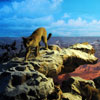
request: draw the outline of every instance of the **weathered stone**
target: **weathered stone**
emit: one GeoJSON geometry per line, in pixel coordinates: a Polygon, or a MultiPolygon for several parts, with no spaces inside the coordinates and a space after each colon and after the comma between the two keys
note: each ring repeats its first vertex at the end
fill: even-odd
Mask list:
{"type": "Polygon", "coordinates": [[[94,88],[95,86],[95,85],[93,81],[91,80],[86,80],[79,77],[71,77],[67,80],[63,81],[62,86],[63,87],[61,87],[63,92],[73,92],[78,94],[82,94],[80,92],[80,82],[83,82],[91,84],[94,88]]]}
{"type": "Polygon", "coordinates": [[[48,94],[52,93],[54,90],[54,84],[52,79],[50,78],[46,78],[45,75],[42,74],[38,72],[34,71],[30,72],[31,71],[27,72],[18,71],[12,72],[12,70],[10,75],[8,72],[6,72],[2,74],[1,73],[0,82],[0,99],[3,100],[28,100],[32,99],[33,100],[43,100],[41,99],[45,100],[47,98],[48,94]]]}
{"type": "Polygon", "coordinates": [[[59,51],[60,53],[61,49],[58,45],[52,45],[48,47],[50,48],[48,49],[59,51]]]}
{"type": "Polygon", "coordinates": [[[74,45],[69,47],[69,48],[73,49],[80,50],[87,53],[94,54],[95,52],[94,48],[93,48],[91,44],[90,46],[88,42],[85,42],[81,44],[79,43],[78,43],[74,45]]]}
{"type": "Polygon", "coordinates": [[[63,93],[63,99],[61,100],[82,100],[82,96],[73,94],[74,93],[63,93]]]}
{"type": "Polygon", "coordinates": [[[21,71],[25,71],[26,67],[27,66],[19,66],[15,68],[16,70],[21,71]]]}
{"type": "Polygon", "coordinates": [[[28,64],[27,67],[30,71],[34,71],[34,66],[32,64],[28,64]]]}
{"type": "MultiPolygon", "coordinates": [[[[72,100],[69,96],[74,96],[71,98],[75,98],[77,100],[81,98],[79,95],[80,93],[81,95],[80,85],[79,81],[83,81],[88,83],[95,87],[93,82],[91,81],[87,81],[80,78],[76,78],[72,77],[67,80],[63,82],[61,89],[64,93],[58,91],[59,89],[56,91],[54,84],[52,77],[53,78],[60,74],[68,73],[73,71],[79,66],[85,64],[93,64],[97,62],[97,58],[93,55],[95,53],[91,53],[93,49],[93,47],[87,43],[82,43],[84,44],[77,44],[77,46],[70,47],[66,49],[61,49],[60,47],[56,46],[51,46],[49,50],[40,49],[40,56],[39,56],[35,58],[29,58],[29,60],[28,61],[24,61],[24,57],[18,58],[19,57],[14,58],[7,62],[2,64],[0,64],[0,100],[43,100],[55,100],[53,99],[48,98],[48,94],[49,96],[52,94],[54,95],[56,92],[56,96],[53,97],[61,98],[63,100],[67,99],[72,100]],[[51,78],[47,78],[47,77],[51,77],[51,78]],[[78,47],[79,45],[80,47],[80,48],[78,47]]],[[[60,100],[62,100],[61,99],[57,99],[60,100]]]]}
{"type": "MultiPolygon", "coordinates": [[[[95,64],[97,62],[97,58],[93,55],[94,54],[89,52],[92,52],[93,48],[90,44],[86,43],[82,43],[84,44],[76,44],[66,49],[59,50],[61,51],[60,52],[56,50],[41,51],[40,53],[42,54],[38,57],[32,62],[30,63],[34,66],[35,70],[36,70],[48,76],[52,77],[57,75],[60,74],[73,72],[75,69],[81,65],[86,64],[95,64]],[[75,49],[79,48],[78,49],[78,50],[75,49]],[[42,60],[42,62],[39,61],[42,60]],[[88,48],[88,53],[87,51],[88,48]],[[84,47],[84,51],[83,49],[84,47]]],[[[57,47],[59,46],[55,46],[53,47],[57,47]]]]}
{"type": "Polygon", "coordinates": [[[25,62],[23,59],[25,58],[17,58],[14,63],[14,59],[10,61],[1,68],[4,68],[6,70],[9,65],[9,69],[10,68],[13,66],[11,65],[16,66],[12,64],[16,64],[21,66],[20,67],[16,67],[17,70],[24,71],[23,65],[24,66],[28,65],[27,66],[25,71],[31,70],[29,71],[31,71],[35,69],[36,70],[46,75],[46,76],[50,76],[51,77],[55,76],[59,74],[69,73],[74,71],[75,69],[81,65],[86,64],[95,64],[97,62],[97,58],[93,55],[95,53],[89,53],[93,51],[93,47],[89,44],[88,43],[84,43],[80,44],[76,44],[66,49],[62,49],[58,50],[57,48],[61,48],[55,45],[50,47],[55,48],[57,49],[49,50],[51,49],[45,50],[40,50],[40,56],[37,57],[32,59],[30,58],[29,57],[29,61],[25,62]],[[29,67],[28,68],[29,64],[33,66],[33,69],[29,67]],[[21,63],[15,63],[19,61],[21,63]],[[88,49],[88,53],[87,51],[88,49]]]}
{"type": "Polygon", "coordinates": [[[70,77],[70,78],[64,81],[63,81],[61,89],[62,89],[63,93],[63,98],[70,100],[82,100],[82,95],[81,95],[83,92],[81,88],[80,82],[83,82],[89,84],[93,87],[95,88],[95,85],[93,81],[91,80],[86,80],[79,77],[70,77]]]}

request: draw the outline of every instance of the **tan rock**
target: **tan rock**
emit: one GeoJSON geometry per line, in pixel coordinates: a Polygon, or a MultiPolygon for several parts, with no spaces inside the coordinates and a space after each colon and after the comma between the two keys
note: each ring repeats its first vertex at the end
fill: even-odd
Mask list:
{"type": "MultiPolygon", "coordinates": [[[[75,69],[81,65],[88,64],[95,64],[97,62],[97,58],[95,57],[93,53],[89,53],[92,52],[93,48],[90,44],[86,43],[81,43],[83,44],[77,43],[79,44],[76,44],[66,49],[64,48],[62,49],[58,46],[57,45],[51,46],[51,49],[45,50],[41,48],[40,52],[40,56],[39,56],[35,58],[34,57],[29,59],[27,62],[23,61],[23,58],[19,58],[13,59],[4,65],[5,64],[2,65],[6,66],[5,65],[11,67],[16,65],[16,66],[18,65],[23,66],[27,65],[26,70],[23,71],[28,71],[32,69],[32,65],[33,67],[33,69],[38,71],[42,73],[47,76],[53,77],[59,74],[69,73],[74,71],[75,69]],[[88,53],[87,51],[88,49],[88,53]],[[8,64],[10,65],[7,65],[8,64]]],[[[18,69],[22,69],[24,68],[20,68],[18,69]]],[[[3,68],[4,68],[4,67],[0,67],[3,68]]],[[[7,67],[6,68],[7,70],[7,67]]]]}
{"type": "Polygon", "coordinates": [[[48,49],[50,50],[44,50],[46,51],[42,50],[40,51],[41,55],[35,59],[34,58],[34,62],[31,63],[35,63],[32,65],[35,65],[34,68],[35,69],[44,74],[48,76],[51,76],[52,77],[57,75],[60,74],[73,72],[75,69],[81,65],[88,64],[95,64],[97,62],[97,58],[94,55],[94,53],[91,53],[93,49],[93,48],[90,44],[86,43],[81,43],[83,44],[76,44],[66,49],[64,48],[65,49],[61,49],[57,46],[56,45],[52,46],[51,47],[52,50],[48,49]],[[60,49],[57,49],[58,48],[60,49]]]}
{"type": "MultiPolygon", "coordinates": [[[[47,100],[47,96],[51,94],[55,91],[53,79],[51,78],[46,78],[49,77],[53,77],[53,78],[59,74],[69,73],[74,71],[75,69],[81,65],[86,64],[95,64],[97,61],[97,59],[92,52],[93,48],[90,44],[86,43],[81,43],[83,44],[76,44],[66,49],[66,48],[61,49],[60,47],[55,45],[50,47],[48,50],[40,49],[40,56],[36,57],[34,57],[33,58],[32,53],[30,58],[28,61],[24,61],[24,57],[22,57],[18,58],[18,57],[11,59],[11,60],[0,65],[0,71],[1,69],[0,76],[0,100],[12,99],[21,100],[47,100]]],[[[82,81],[89,82],[84,80],[79,78],[75,78],[73,77],[68,81],[66,79],[65,83],[62,84],[62,88],[61,88],[64,94],[63,97],[67,98],[70,97],[70,99],[68,100],[80,100],[81,97],[78,95],[81,94],[79,81],[82,81]],[[75,92],[78,96],[74,95],[75,92]],[[63,86],[64,84],[65,86],[65,87],[63,86]],[[68,92],[69,90],[70,94],[68,92]],[[68,88],[67,86],[68,84],[68,88]]],[[[91,82],[90,82],[93,85],[95,83],[91,82]]],[[[59,96],[60,98],[63,96],[59,96]]]]}
{"type": "Polygon", "coordinates": [[[56,50],[60,52],[61,50],[61,48],[57,45],[52,45],[48,47],[48,48],[52,50],[56,50]]]}
{"type": "Polygon", "coordinates": [[[83,92],[81,87],[80,82],[88,83],[89,84],[93,87],[95,88],[95,85],[93,81],[91,80],[86,80],[79,77],[70,77],[70,78],[64,81],[63,81],[61,89],[62,89],[63,93],[63,98],[65,98],[69,100],[82,100],[82,95],[81,95],[83,92]]]}

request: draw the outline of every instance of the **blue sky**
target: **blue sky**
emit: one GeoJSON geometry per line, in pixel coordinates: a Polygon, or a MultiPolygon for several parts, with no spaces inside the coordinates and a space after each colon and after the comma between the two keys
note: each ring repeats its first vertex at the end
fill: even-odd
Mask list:
{"type": "Polygon", "coordinates": [[[53,32],[53,36],[100,36],[100,0],[0,0],[0,37],[2,37],[7,36],[12,37],[29,36],[35,29],[40,27],[44,27],[47,29],[47,33],[51,32],[52,34],[53,32]]]}

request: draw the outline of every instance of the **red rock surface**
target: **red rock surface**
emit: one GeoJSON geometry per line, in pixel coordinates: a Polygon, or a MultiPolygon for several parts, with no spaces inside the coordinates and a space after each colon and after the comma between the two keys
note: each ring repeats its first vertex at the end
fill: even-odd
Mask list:
{"type": "Polygon", "coordinates": [[[62,80],[63,81],[67,79],[71,76],[75,76],[73,77],[78,76],[84,79],[88,80],[93,79],[99,76],[100,76],[100,62],[96,63],[98,64],[90,65],[83,65],[79,67],[73,72],[69,74],[65,74],[59,75],[59,76],[54,78],[54,81],[60,84],[62,84],[62,80]]]}
{"type": "Polygon", "coordinates": [[[63,81],[68,79],[70,76],[69,74],[63,74],[59,75],[55,77],[54,78],[54,82],[60,84],[61,86],[63,81]]]}
{"type": "Polygon", "coordinates": [[[90,65],[84,65],[77,68],[74,72],[70,73],[71,76],[78,76],[88,80],[91,79],[93,79],[99,76],[100,76],[100,62],[96,63],[98,64],[90,65]]]}

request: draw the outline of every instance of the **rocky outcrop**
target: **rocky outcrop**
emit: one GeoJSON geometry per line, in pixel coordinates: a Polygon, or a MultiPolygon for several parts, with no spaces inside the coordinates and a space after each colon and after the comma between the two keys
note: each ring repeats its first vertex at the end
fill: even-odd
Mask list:
{"type": "MultiPolygon", "coordinates": [[[[69,95],[70,95],[76,96],[73,94],[75,93],[80,94],[79,85],[79,84],[76,80],[75,82],[73,80],[74,78],[68,80],[67,82],[63,83],[61,89],[60,89],[59,85],[57,88],[54,84],[53,78],[59,74],[69,73],[74,71],[78,66],[85,64],[94,64],[97,62],[97,58],[94,56],[94,52],[92,52],[93,48],[90,44],[86,43],[82,43],[84,44],[79,44],[80,47],[81,45],[84,49],[74,49],[77,47],[72,46],[68,48],[64,48],[62,49],[58,46],[57,45],[49,46],[49,49],[47,50],[43,50],[45,49],[41,47],[40,50],[40,56],[39,56],[35,58],[33,54],[33,50],[28,61],[24,61],[24,56],[20,57],[16,57],[12,59],[11,60],[1,64],[0,67],[0,100],[7,100],[5,99],[12,100],[52,100],[56,99],[57,100],[61,100],[56,98],[68,98],[69,95]],[[73,82],[75,83],[74,84],[70,86],[71,88],[66,87],[67,86],[69,86],[69,82],[70,83],[73,82]],[[54,98],[50,99],[49,96],[50,98],[53,94],[54,98]],[[66,85],[65,87],[67,88],[65,90],[64,85],[66,85]],[[67,97],[63,95],[67,95],[68,94],[68,95],[67,97]],[[70,91],[72,93],[70,94],[69,93],[70,91]],[[56,97],[54,96],[59,95],[56,97]],[[71,91],[74,91],[74,93],[73,92],[71,91]],[[68,93],[66,94],[63,93],[68,93]]],[[[80,98],[79,95],[77,98],[80,98]]],[[[73,99],[68,99],[71,100],[73,99]]],[[[78,47],[78,43],[77,46],[78,47]]]]}
{"type": "Polygon", "coordinates": [[[69,47],[69,48],[77,50],[82,50],[80,51],[86,52],[92,54],[96,53],[95,52],[94,48],[93,48],[91,44],[90,46],[88,42],[83,42],[82,44],[78,43],[74,45],[69,47]]]}
{"type": "Polygon", "coordinates": [[[53,79],[49,78],[46,78],[45,75],[42,74],[36,71],[31,71],[26,70],[22,71],[15,71],[9,72],[11,71],[3,72],[0,76],[0,100],[7,100],[5,99],[10,100],[45,100],[49,94],[51,94],[54,90],[54,86],[53,79]]]}
{"type": "Polygon", "coordinates": [[[95,88],[95,85],[93,81],[91,80],[85,80],[79,77],[70,77],[70,78],[64,81],[63,81],[61,89],[63,92],[63,98],[67,99],[68,100],[83,100],[82,97],[82,93],[86,91],[84,91],[82,89],[82,85],[81,87],[80,82],[83,82],[89,84],[93,87],[95,88]]]}
{"type": "MultiPolygon", "coordinates": [[[[63,81],[62,83],[61,90],[59,89],[57,94],[56,95],[55,94],[54,92],[51,94],[53,94],[56,96],[58,94],[60,94],[57,96],[61,99],[54,98],[56,99],[49,99],[52,100],[100,100],[100,99],[97,99],[99,98],[98,94],[100,95],[98,88],[97,90],[96,87],[93,81],[91,80],[85,80],[79,77],[72,77],[68,78],[68,79],[63,81]],[[93,97],[90,99],[88,98],[93,97]],[[98,98],[96,99],[97,96],[98,98]]],[[[52,98],[52,96],[55,97],[53,95],[50,95],[52,98]]]]}
{"type": "Polygon", "coordinates": [[[55,45],[51,46],[48,47],[51,49],[47,50],[44,50],[42,47],[40,51],[40,56],[36,57],[37,58],[32,57],[32,54],[31,56],[29,60],[30,61],[24,62],[23,59],[24,61],[24,57],[20,58],[15,58],[10,61],[1,65],[4,67],[1,67],[2,71],[3,69],[7,69],[8,68],[4,66],[7,66],[11,67],[13,66],[14,68],[14,65],[19,66],[21,66],[26,63],[27,66],[33,66],[34,69],[42,73],[47,76],[53,77],[59,74],[68,73],[72,72],[78,67],[81,65],[86,64],[95,64],[97,62],[97,58],[94,55],[94,53],[89,53],[92,52],[93,48],[90,44],[85,44],[85,43],[83,44],[77,44],[77,46],[78,49],[79,48],[78,45],[82,47],[83,48],[84,46],[84,50],[83,51],[79,49],[78,50],[72,48],[75,48],[77,47],[75,47],[74,46],[74,45],[66,49],[65,48],[61,49],[60,47],[55,45]],[[86,47],[86,51],[85,53],[85,49],[86,47]],[[88,51],[87,53],[87,49],[88,47],[88,51]]]}

